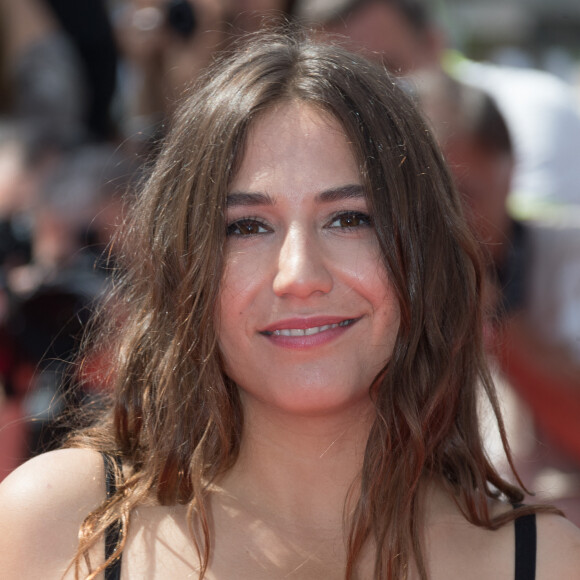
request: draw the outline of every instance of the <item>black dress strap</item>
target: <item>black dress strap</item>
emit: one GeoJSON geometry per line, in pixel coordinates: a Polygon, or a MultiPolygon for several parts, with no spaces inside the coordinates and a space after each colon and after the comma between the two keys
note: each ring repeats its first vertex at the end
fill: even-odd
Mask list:
{"type": "MultiPolygon", "coordinates": [[[[536,572],[537,534],[536,525],[536,514],[527,514],[516,519],[514,523],[515,529],[515,580],[535,580],[536,572]]],[[[521,504],[515,504],[514,508],[521,507],[521,504]]]]}
{"type": "MultiPolygon", "coordinates": [[[[119,472],[122,467],[122,463],[119,457],[110,455],[106,453],[102,453],[104,463],[105,473],[106,496],[109,498],[113,496],[117,489],[115,473],[115,462],[119,472]]],[[[114,552],[118,544],[120,535],[120,522],[116,521],[107,527],[105,534],[105,559],[108,560],[114,552]]],[[[105,569],[105,580],[120,580],[121,574],[121,557],[119,557],[105,569]]]]}

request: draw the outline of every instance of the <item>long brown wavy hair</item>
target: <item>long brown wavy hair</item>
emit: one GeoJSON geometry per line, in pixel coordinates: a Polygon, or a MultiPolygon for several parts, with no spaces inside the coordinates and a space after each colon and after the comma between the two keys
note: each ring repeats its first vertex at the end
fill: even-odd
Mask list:
{"type": "Polygon", "coordinates": [[[399,301],[402,322],[392,356],[373,395],[377,415],[368,437],[355,512],[346,519],[347,547],[346,579],[354,578],[358,558],[369,541],[376,546],[375,579],[406,578],[409,561],[416,560],[422,580],[428,578],[421,546],[420,483],[426,478],[437,478],[455,499],[465,518],[476,525],[495,529],[531,508],[520,508],[493,519],[488,509],[489,497],[521,502],[523,491],[501,478],[486,456],[478,428],[478,391],[482,388],[494,409],[508,459],[510,454],[482,344],[482,263],[477,243],[466,227],[449,172],[421,116],[394,80],[383,69],[335,45],[317,43],[306,32],[260,34],[212,66],[179,109],[147,181],[133,199],[131,212],[116,248],[121,271],[99,327],[79,365],[79,374],[86,377],[82,361],[95,356],[108,360],[104,373],[113,395],[98,423],[75,434],[67,444],[109,452],[122,458],[126,474],[117,494],[88,516],[81,530],[76,569],[113,521],[121,521],[121,540],[112,559],[121,555],[133,506],[148,500],[164,505],[188,504],[190,529],[201,562],[200,579],[205,575],[211,549],[207,500],[208,486],[236,462],[244,417],[236,385],[225,375],[216,337],[216,309],[223,266],[225,197],[241,160],[248,130],[262,114],[281,102],[297,102],[323,110],[342,125],[359,165],[384,264],[399,301]]]}

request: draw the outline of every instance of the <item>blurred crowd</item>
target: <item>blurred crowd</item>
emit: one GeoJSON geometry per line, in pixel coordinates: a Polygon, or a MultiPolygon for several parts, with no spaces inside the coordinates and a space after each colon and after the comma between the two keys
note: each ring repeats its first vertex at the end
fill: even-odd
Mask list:
{"type": "MultiPolygon", "coordinates": [[[[448,161],[470,221],[489,259],[486,303],[490,314],[487,331],[488,353],[496,374],[518,471],[527,487],[563,508],[580,525],[580,101],[570,86],[543,71],[472,62],[449,47],[446,35],[429,11],[434,3],[415,0],[195,0],[0,0],[0,479],[27,457],[52,447],[63,431],[56,417],[91,398],[101,385],[85,385],[66,399],[61,396],[69,364],[89,315],[107,288],[108,273],[114,266],[114,251],[105,251],[123,212],[122,196],[139,179],[142,168],[154,155],[166,121],[182,94],[219,51],[227,50],[240,34],[294,19],[384,64],[419,104],[448,161]]],[[[497,427],[489,425],[489,454],[496,454],[497,427]]]]}

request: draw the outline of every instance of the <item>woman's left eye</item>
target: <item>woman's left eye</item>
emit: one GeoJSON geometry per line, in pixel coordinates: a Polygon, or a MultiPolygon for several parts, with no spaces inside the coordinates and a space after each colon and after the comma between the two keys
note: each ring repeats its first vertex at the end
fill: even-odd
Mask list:
{"type": "Polygon", "coordinates": [[[361,212],[356,212],[343,212],[332,217],[327,227],[334,228],[344,228],[348,229],[351,228],[368,227],[372,225],[370,216],[361,212]]]}

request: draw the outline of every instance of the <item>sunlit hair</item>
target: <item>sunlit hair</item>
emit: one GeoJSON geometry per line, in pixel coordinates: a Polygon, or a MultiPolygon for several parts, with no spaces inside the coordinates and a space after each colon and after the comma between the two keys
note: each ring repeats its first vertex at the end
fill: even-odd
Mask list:
{"type": "Polygon", "coordinates": [[[483,388],[495,410],[508,456],[507,446],[482,346],[482,268],[476,243],[467,230],[449,173],[431,136],[411,102],[384,70],[338,47],[316,43],[303,33],[259,35],[213,67],[179,109],[150,177],[136,197],[120,242],[119,259],[123,273],[116,282],[108,332],[91,341],[111,363],[107,379],[114,390],[110,409],[98,425],[76,434],[69,444],[104,450],[121,456],[129,474],[117,495],[89,516],[82,529],[77,566],[114,518],[120,518],[124,526],[117,556],[123,548],[132,508],[143,501],[189,504],[188,518],[204,576],[211,549],[207,501],[209,485],[234,464],[239,450],[243,416],[236,386],[225,376],[216,337],[216,311],[223,263],[225,198],[242,156],[248,131],[259,117],[279,103],[298,103],[321,110],[341,123],[357,160],[385,266],[400,303],[401,325],[392,356],[373,394],[377,414],[367,444],[354,510],[344,515],[347,550],[346,578],[353,578],[363,547],[376,546],[375,579],[406,578],[409,562],[415,558],[422,578],[427,577],[420,540],[422,483],[433,478],[443,483],[470,523],[495,529],[521,512],[514,510],[494,520],[488,510],[488,499],[500,495],[513,502],[522,500],[522,492],[502,479],[486,458],[478,428],[478,389],[483,388]]]}

